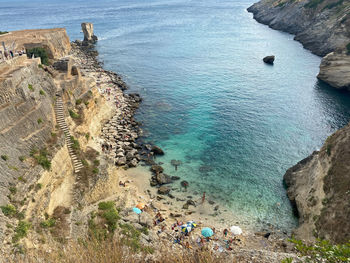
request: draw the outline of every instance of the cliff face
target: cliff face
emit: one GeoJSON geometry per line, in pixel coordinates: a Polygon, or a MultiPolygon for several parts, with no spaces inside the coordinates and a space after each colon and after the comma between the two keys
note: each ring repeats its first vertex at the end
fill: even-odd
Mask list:
{"type": "Polygon", "coordinates": [[[348,161],[350,158],[350,124],[344,128],[339,130],[329,137],[319,152],[315,152],[310,156],[303,160],[293,167],[288,170],[284,176],[285,182],[288,188],[288,197],[296,207],[299,214],[299,226],[295,233],[298,237],[307,240],[312,240],[317,237],[331,240],[338,243],[347,242],[350,238],[350,177],[350,168],[348,161]]]}
{"type": "Polygon", "coordinates": [[[295,34],[295,40],[300,41],[306,49],[320,56],[325,56],[331,52],[343,53],[343,56],[334,55],[328,56],[322,60],[320,67],[320,72],[318,78],[336,88],[343,89],[349,89],[350,83],[348,77],[350,70],[348,66],[349,56],[345,51],[346,45],[350,43],[350,0],[301,0],[297,1],[293,0],[262,0],[248,8],[248,11],[253,13],[255,19],[259,22],[270,26],[271,28],[295,34]],[[340,81],[339,78],[345,78],[340,81]]]}
{"type": "Polygon", "coordinates": [[[248,11],[253,13],[255,19],[259,22],[270,26],[271,28],[295,34],[295,39],[299,41],[308,49],[320,56],[324,56],[338,48],[342,48],[350,42],[350,1],[316,0],[303,0],[299,1],[287,0],[263,0],[248,8],[248,11]]]}
{"type": "Polygon", "coordinates": [[[4,42],[7,49],[12,50],[20,50],[24,48],[28,49],[36,47],[42,47],[46,49],[48,53],[49,59],[58,59],[67,55],[71,49],[70,42],[67,34],[65,28],[58,28],[54,29],[29,30],[13,31],[8,34],[2,35],[0,37],[0,42],[4,42]]]}
{"type": "Polygon", "coordinates": [[[332,52],[327,55],[322,59],[320,67],[320,71],[317,77],[318,78],[326,82],[332,86],[341,89],[345,89],[350,91],[350,55],[348,55],[344,52],[332,52]]]}

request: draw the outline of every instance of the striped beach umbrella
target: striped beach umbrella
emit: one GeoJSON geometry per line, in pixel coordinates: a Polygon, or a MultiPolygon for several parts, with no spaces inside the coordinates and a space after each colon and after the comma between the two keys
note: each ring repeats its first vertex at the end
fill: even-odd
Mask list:
{"type": "Polygon", "coordinates": [[[194,228],[198,225],[194,222],[196,221],[189,221],[185,224],[189,225],[193,228],[194,228]]]}
{"type": "Polygon", "coordinates": [[[192,226],[187,224],[185,224],[181,226],[181,232],[186,233],[188,233],[192,231],[192,226]]]}

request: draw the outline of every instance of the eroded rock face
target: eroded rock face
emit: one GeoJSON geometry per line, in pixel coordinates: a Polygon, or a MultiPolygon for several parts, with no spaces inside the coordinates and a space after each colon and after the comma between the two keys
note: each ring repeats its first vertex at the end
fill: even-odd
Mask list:
{"type": "Polygon", "coordinates": [[[28,49],[39,47],[44,48],[47,52],[50,59],[58,59],[68,55],[71,49],[70,41],[66,32],[65,28],[57,28],[53,29],[46,29],[28,30],[12,31],[11,34],[8,34],[0,36],[0,42],[4,42],[6,46],[11,46],[14,42],[14,49],[19,50],[23,48],[28,49]]]}
{"type": "Polygon", "coordinates": [[[287,193],[299,216],[299,226],[295,231],[297,238],[313,241],[317,237],[330,240],[337,243],[347,242],[350,238],[350,207],[349,203],[350,195],[350,168],[349,164],[350,156],[350,124],[344,128],[339,130],[328,138],[319,152],[317,151],[288,170],[284,176],[284,180],[287,187],[287,193]]]}
{"type": "Polygon", "coordinates": [[[81,25],[84,36],[83,45],[92,44],[96,43],[98,39],[97,38],[94,34],[93,29],[93,24],[91,23],[82,23],[81,25]]]}
{"type": "Polygon", "coordinates": [[[336,53],[338,52],[331,52],[323,58],[320,67],[320,71],[317,77],[321,80],[324,81],[334,87],[340,89],[345,89],[350,91],[350,55],[348,55],[344,52],[336,53]]]}

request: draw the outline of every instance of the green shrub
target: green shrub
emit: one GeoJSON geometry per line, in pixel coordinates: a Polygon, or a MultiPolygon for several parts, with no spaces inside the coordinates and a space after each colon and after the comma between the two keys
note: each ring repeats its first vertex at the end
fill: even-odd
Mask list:
{"type": "Polygon", "coordinates": [[[75,119],[79,119],[80,117],[81,116],[72,110],[69,110],[69,115],[70,113],[71,118],[75,119]]]}
{"type": "Polygon", "coordinates": [[[47,65],[49,64],[49,60],[47,52],[44,48],[38,47],[37,48],[27,49],[27,51],[26,52],[28,57],[30,58],[34,55],[35,58],[40,57],[41,59],[41,63],[45,65],[47,65]]]}
{"type": "Polygon", "coordinates": [[[99,173],[99,169],[95,167],[95,169],[94,167],[92,171],[94,174],[98,174],[99,173]]]}
{"type": "Polygon", "coordinates": [[[1,155],[1,159],[4,159],[2,160],[7,161],[9,159],[7,155],[1,155]]]}
{"type": "Polygon", "coordinates": [[[42,184],[40,183],[36,184],[36,185],[35,189],[38,190],[40,190],[42,188],[42,184]]]}
{"type": "Polygon", "coordinates": [[[39,91],[40,95],[45,95],[45,93],[42,89],[39,91]]]}
{"type": "Polygon", "coordinates": [[[50,170],[51,166],[51,162],[48,158],[48,153],[45,148],[43,148],[38,152],[37,150],[33,150],[31,151],[31,155],[37,162],[40,165],[45,169],[48,170],[50,170]]]}
{"type": "Polygon", "coordinates": [[[16,187],[12,186],[13,187],[9,187],[9,189],[11,193],[12,194],[16,194],[17,190],[16,187]]]}
{"type": "Polygon", "coordinates": [[[3,214],[6,216],[14,216],[17,212],[16,208],[13,205],[9,204],[5,206],[0,206],[0,210],[1,209],[3,214]]]}
{"type": "Polygon", "coordinates": [[[37,121],[38,124],[41,124],[43,121],[40,117],[37,121]]]}
{"type": "Polygon", "coordinates": [[[331,9],[338,6],[342,4],[344,0],[339,0],[339,1],[331,3],[327,5],[326,5],[324,9],[325,9],[328,8],[326,9],[331,9]]]}
{"type": "Polygon", "coordinates": [[[8,31],[0,31],[0,35],[2,35],[8,33],[8,31]]]}
{"type": "Polygon", "coordinates": [[[82,159],[81,161],[84,166],[88,166],[88,161],[87,163],[86,159],[82,159]]]}
{"type": "Polygon", "coordinates": [[[13,238],[13,242],[16,242],[20,240],[21,238],[26,237],[28,232],[31,227],[31,224],[29,222],[23,221],[19,221],[19,222],[15,230],[15,234],[13,238]]]}
{"type": "Polygon", "coordinates": [[[306,4],[303,6],[307,8],[311,8],[313,9],[315,8],[325,0],[311,0],[306,4]]]}
{"type": "Polygon", "coordinates": [[[25,161],[26,157],[24,156],[19,156],[19,160],[22,162],[25,161]]]}
{"type": "MultiPolygon", "coordinates": [[[[349,262],[350,258],[350,241],[344,244],[332,245],[328,240],[322,240],[318,239],[316,243],[311,245],[305,245],[301,240],[291,239],[289,241],[295,244],[296,250],[304,257],[304,262],[325,262],[332,263],[345,262],[349,262]]],[[[289,260],[284,262],[290,262],[289,260]]]]}
{"type": "Polygon", "coordinates": [[[42,69],[43,69],[43,65],[41,64],[39,64],[38,67],[42,69]]]}
{"type": "Polygon", "coordinates": [[[18,179],[20,181],[25,183],[26,182],[27,182],[26,178],[25,180],[23,176],[19,176],[18,179]]]}
{"type": "Polygon", "coordinates": [[[55,226],[56,224],[56,220],[52,218],[49,219],[44,221],[43,220],[40,224],[40,226],[44,228],[50,228],[55,226]]]}
{"type": "Polygon", "coordinates": [[[100,161],[98,160],[94,160],[94,164],[95,166],[99,166],[100,165],[100,161]]]}
{"type": "Polygon", "coordinates": [[[101,210],[109,210],[115,208],[115,203],[112,201],[108,201],[106,202],[101,202],[98,204],[98,208],[101,210]]]}
{"type": "Polygon", "coordinates": [[[348,43],[346,47],[347,51],[347,55],[348,53],[350,56],[350,43],[348,43]]]}
{"type": "Polygon", "coordinates": [[[81,99],[77,99],[76,101],[76,105],[80,105],[82,102],[82,100],[81,99]]]}
{"type": "Polygon", "coordinates": [[[72,146],[73,150],[77,151],[80,150],[80,145],[78,140],[77,140],[72,136],[70,137],[72,144],[72,146]]]}
{"type": "Polygon", "coordinates": [[[90,133],[86,133],[85,136],[86,140],[88,141],[90,138],[90,133]]]}
{"type": "Polygon", "coordinates": [[[33,84],[28,84],[28,89],[33,92],[34,90],[33,86],[31,85],[33,84]]]}

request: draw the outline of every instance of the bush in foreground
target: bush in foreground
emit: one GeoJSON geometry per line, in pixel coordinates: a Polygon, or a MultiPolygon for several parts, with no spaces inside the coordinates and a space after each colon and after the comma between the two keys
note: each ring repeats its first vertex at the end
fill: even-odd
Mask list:
{"type": "MultiPolygon", "coordinates": [[[[320,262],[335,263],[350,262],[350,240],[348,243],[335,245],[331,244],[328,240],[317,240],[316,244],[309,245],[305,244],[300,240],[292,239],[289,241],[295,244],[295,248],[300,254],[303,258],[303,262],[307,262],[322,263],[320,262]]],[[[293,262],[291,258],[288,258],[282,262],[285,263],[293,262]]]]}

